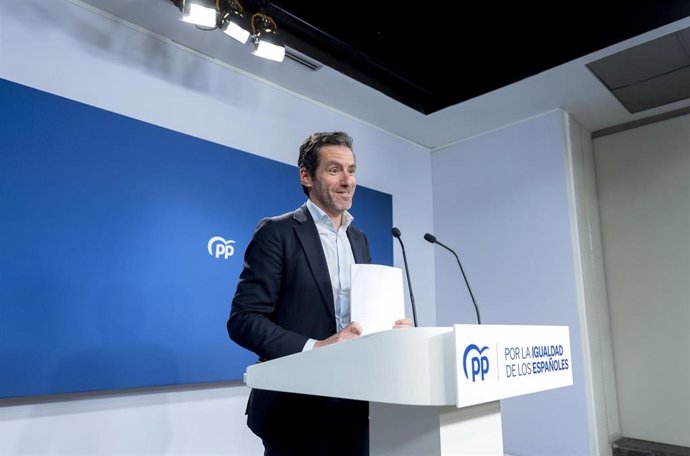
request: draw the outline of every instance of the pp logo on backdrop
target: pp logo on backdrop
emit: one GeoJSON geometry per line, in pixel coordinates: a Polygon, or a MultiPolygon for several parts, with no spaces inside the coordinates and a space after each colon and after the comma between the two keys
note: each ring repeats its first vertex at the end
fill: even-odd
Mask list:
{"type": "Polygon", "coordinates": [[[234,240],[226,240],[220,236],[213,236],[208,242],[207,246],[209,255],[213,256],[218,259],[219,258],[227,259],[234,254],[234,240]]]}
{"type": "Polygon", "coordinates": [[[470,380],[470,374],[468,374],[468,359],[471,365],[470,367],[471,379],[474,383],[479,375],[481,380],[484,381],[486,375],[489,371],[489,361],[488,357],[481,354],[489,348],[486,346],[480,349],[476,344],[471,344],[466,347],[463,357],[463,366],[465,377],[470,380]]]}

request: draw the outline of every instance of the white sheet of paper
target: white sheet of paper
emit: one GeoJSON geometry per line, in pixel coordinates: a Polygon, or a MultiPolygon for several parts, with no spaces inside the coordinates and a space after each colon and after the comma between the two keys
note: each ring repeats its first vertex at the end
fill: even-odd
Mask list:
{"type": "Polygon", "coordinates": [[[364,335],[393,328],[395,321],[399,319],[405,318],[405,310],[402,269],[390,266],[371,264],[353,264],[351,271],[351,321],[356,321],[362,326],[364,335]]]}

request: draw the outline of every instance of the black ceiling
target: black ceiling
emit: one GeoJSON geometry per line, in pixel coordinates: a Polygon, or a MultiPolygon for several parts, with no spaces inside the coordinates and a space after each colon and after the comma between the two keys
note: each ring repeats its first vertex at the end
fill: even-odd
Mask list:
{"type": "Polygon", "coordinates": [[[334,0],[317,2],[288,0],[258,1],[245,0],[246,9],[260,8],[277,22],[279,31],[287,46],[355,79],[424,114],[428,114],[497,89],[690,15],[690,1],[550,2],[452,2],[428,4],[393,1],[352,1],[334,0]]]}

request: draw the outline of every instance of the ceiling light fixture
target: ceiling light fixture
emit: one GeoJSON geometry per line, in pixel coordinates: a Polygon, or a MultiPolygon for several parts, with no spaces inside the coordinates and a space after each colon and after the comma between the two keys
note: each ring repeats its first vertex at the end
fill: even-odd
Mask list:
{"type": "Polygon", "coordinates": [[[184,0],[181,2],[182,20],[185,22],[191,23],[202,27],[215,28],[217,24],[217,0],[184,0]]]}
{"type": "Polygon", "coordinates": [[[286,55],[285,45],[278,35],[276,22],[272,18],[261,12],[257,12],[251,16],[251,21],[247,21],[245,10],[240,0],[170,0],[182,13],[182,21],[194,24],[202,30],[212,30],[219,29],[229,36],[244,44],[251,38],[254,46],[252,53],[257,56],[281,63],[286,55]],[[251,34],[248,28],[251,23],[251,34]]]}
{"type": "Polygon", "coordinates": [[[225,4],[223,8],[220,9],[219,17],[220,29],[229,36],[244,44],[247,42],[251,34],[249,30],[249,27],[242,4],[237,0],[224,0],[225,4]]]}
{"type": "Polygon", "coordinates": [[[285,48],[284,44],[278,35],[277,26],[274,20],[268,16],[262,13],[255,13],[252,17],[252,22],[253,40],[255,48],[252,54],[271,60],[278,62],[282,62],[285,56],[285,48]]]}

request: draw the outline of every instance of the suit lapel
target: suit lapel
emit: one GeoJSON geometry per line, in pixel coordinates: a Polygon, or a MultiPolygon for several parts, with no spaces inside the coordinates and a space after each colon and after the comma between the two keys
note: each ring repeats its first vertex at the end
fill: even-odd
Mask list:
{"type": "Polygon", "coordinates": [[[306,206],[304,205],[295,211],[293,218],[296,222],[294,228],[296,234],[303,249],[311,271],[318,286],[319,291],[331,317],[335,320],[333,296],[332,286],[328,271],[328,267],[316,226],[312,219],[306,206]]]}
{"type": "Polygon", "coordinates": [[[368,263],[368,254],[366,250],[366,244],[361,233],[354,229],[351,226],[347,228],[347,233],[353,253],[354,258],[356,263],[368,263]]]}

